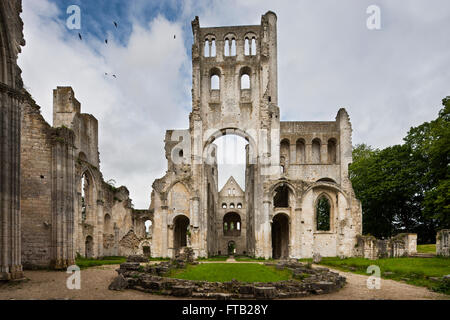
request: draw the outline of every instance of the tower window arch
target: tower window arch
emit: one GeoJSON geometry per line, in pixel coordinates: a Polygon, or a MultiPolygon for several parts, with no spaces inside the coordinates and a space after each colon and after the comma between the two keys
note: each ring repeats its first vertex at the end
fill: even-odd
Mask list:
{"type": "Polygon", "coordinates": [[[208,39],[205,40],[204,51],[204,57],[210,57],[210,43],[208,39]]]}
{"type": "Polygon", "coordinates": [[[318,139],[314,139],[312,143],[312,159],[313,163],[318,164],[322,163],[321,162],[321,141],[318,139]]]}
{"type": "Polygon", "coordinates": [[[331,164],[336,164],[337,162],[337,144],[335,139],[333,138],[328,140],[328,162],[331,164]]]}
{"type": "Polygon", "coordinates": [[[253,37],[251,41],[251,55],[254,56],[256,55],[256,39],[253,37]]]}

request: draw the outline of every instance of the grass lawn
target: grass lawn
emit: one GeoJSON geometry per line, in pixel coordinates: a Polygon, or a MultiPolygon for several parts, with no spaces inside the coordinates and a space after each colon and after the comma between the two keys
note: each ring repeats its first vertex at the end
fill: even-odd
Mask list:
{"type": "Polygon", "coordinates": [[[189,280],[216,282],[227,282],[234,279],[238,281],[251,283],[258,282],[275,282],[284,280],[288,280],[292,278],[292,272],[288,270],[278,270],[274,267],[266,266],[258,264],[246,264],[219,263],[215,264],[201,264],[194,266],[188,265],[187,269],[171,271],[167,276],[173,278],[189,280]]]}
{"type": "Polygon", "coordinates": [[[76,265],[81,269],[85,269],[91,267],[105,265],[109,265],[120,264],[126,262],[127,258],[125,257],[105,257],[97,259],[91,259],[80,257],[76,259],[76,265]]]}
{"type": "Polygon", "coordinates": [[[267,260],[263,258],[254,258],[246,256],[236,256],[235,259],[236,261],[245,262],[255,262],[270,261],[274,261],[273,259],[269,259],[267,260]]]}
{"type": "Polygon", "coordinates": [[[445,275],[450,274],[450,259],[437,257],[435,258],[406,258],[390,258],[374,260],[370,260],[362,258],[349,258],[345,259],[333,258],[323,258],[321,264],[345,271],[368,275],[366,272],[369,265],[376,265],[380,267],[382,278],[403,281],[409,284],[426,287],[446,294],[450,294],[450,287],[448,285],[442,285],[438,287],[438,283],[430,279],[430,277],[436,277],[441,278],[445,275]]]}
{"type": "Polygon", "coordinates": [[[215,257],[203,258],[199,258],[198,261],[213,261],[211,262],[218,261],[225,261],[230,257],[226,256],[213,256],[215,257]]]}
{"type": "Polygon", "coordinates": [[[429,244],[425,245],[417,245],[417,252],[420,253],[436,253],[436,244],[429,244]]]}

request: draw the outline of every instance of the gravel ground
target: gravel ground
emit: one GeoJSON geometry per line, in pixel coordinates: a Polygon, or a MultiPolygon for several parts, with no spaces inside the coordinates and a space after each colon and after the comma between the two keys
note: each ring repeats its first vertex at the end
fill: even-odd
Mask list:
{"type": "MultiPolygon", "coordinates": [[[[116,275],[117,265],[88,268],[81,271],[81,290],[68,290],[65,285],[69,275],[64,272],[46,271],[26,271],[25,275],[28,280],[22,282],[0,283],[0,300],[115,300],[170,300],[175,298],[148,294],[137,291],[129,290],[119,292],[107,290],[109,285],[116,275]]],[[[336,293],[325,295],[308,297],[303,300],[368,300],[377,299],[400,300],[435,299],[450,299],[450,297],[432,292],[426,289],[390,280],[382,280],[380,290],[369,290],[366,286],[367,276],[338,271],[347,278],[347,284],[345,288],[336,293]]]]}

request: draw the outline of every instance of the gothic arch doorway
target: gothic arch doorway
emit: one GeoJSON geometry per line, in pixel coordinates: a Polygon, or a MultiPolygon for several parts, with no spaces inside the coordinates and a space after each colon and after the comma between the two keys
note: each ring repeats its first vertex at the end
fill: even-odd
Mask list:
{"type": "Polygon", "coordinates": [[[272,255],[273,259],[281,259],[288,258],[289,254],[289,219],[287,215],[283,214],[278,214],[273,218],[272,229],[272,255]]]}
{"type": "Polygon", "coordinates": [[[185,247],[187,247],[187,242],[188,230],[190,223],[190,219],[183,215],[179,215],[181,216],[176,217],[174,223],[174,247],[176,250],[185,247]]]}
{"type": "Polygon", "coordinates": [[[235,254],[236,252],[236,243],[233,241],[229,241],[228,244],[228,255],[230,255],[230,256],[235,254]]]}

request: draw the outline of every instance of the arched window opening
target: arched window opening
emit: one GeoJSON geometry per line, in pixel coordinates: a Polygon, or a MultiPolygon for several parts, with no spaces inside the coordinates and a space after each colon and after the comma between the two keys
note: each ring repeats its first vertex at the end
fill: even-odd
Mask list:
{"type": "Polygon", "coordinates": [[[204,52],[204,57],[210,57],[210,47],[209,40],[207,40],[205,41],[204,52]]]}
{"type": "Polygon", "coordinates": [[[211,90],[220,90],[220,79],[218,75],[215,75],[211,76],[211,90]]]}
{"type": "Polygon", "coordinates": [[[321,162],[321,143],[319,139],[314,139],[312,143],[312,160],[314,164],[320,164],[321,162]]]}
{"type": "Polygon", "coordinates": [[[91,217],[92,204],[93,198],[93,183],[91,177],[88,173],[87,171],[82,175],[81,182],[81,217],[83,222],[84,222],[91,217]]]}
{"type": "Polygon", "coordinates": [[[251,55],[254,56],[256,55],[257,48],[256,45],[256,40],[257,39],[253,38],[251,44],[251,55]]]}
{"type": "Polygon", "coordinates": [[[306,161],[305,143],[303,139],[299,139],[296,143],[296,159],[298,164],[304,164],[306,161]]]}
{"type": "Polygon", "coordinates": [[[244,54],[247,56],[249,56],[251,52],[250,51],[250,42],[248,38],[245,38],[244,50],[244,54]]]}
{"type": "Polygon", "coordinates": [[[235,204],[233,203],[231,203],[230,206],[231,209],[234,209],[235,208],[235,204]]]}
{"type": "Polygon", "coordinates": [[[222,206],[223,209],[226,209],[227,208],[227,204],[225,203],[223,203],[222,206]]]}
{"type": "Polygon", "coordinates": [[[224,51],[224,56],[230,56],[230,43],[228,39],[225,40],[224,51]]]}
{"type": "Polygon", "coordinates": [[[337,160],[337,153],[336,140],[334,139],[330,139],[328,142],[328,162],[331,164],[336,164],[337,160]]]}
{"type": "Polygon", "coordinates": [[[215,39],[213,39],[211,45],[211,57],[216,57],[216,44],[215,39]]]}
{"type": "Polygon", "coordinates": [[[243,207],[241,203],[238,203],[237,206],[238,209],[242,209],[242,207],[243,207]]]}
{"type": "Polygon", "coordinates": [[[250,76],[247,74],[243,74],[241,77],[241,90],[251,89],[250,76]]]}
{"type": "Polygon", "coordinates": [[[284,214],[278,214],[273,218],[272,229],[272,258],[275,259],[289,258],[289,218],[284,214]]]}
{"type": "Polygon", "coordinates": [[[331,207],[330,202],[326,196],[322,196],[319,200],[316,207],[316,214],[317,230],[320,231],[330,231],[330,213],[331,207]]]}
{"type": "Polygon", "coordinates": [[[152,233],[151,230],[152,232],[152,224],[153,224],[151,220],[146,220],[144,226],[145,224],[145,233],[146,237],[150,237],[152,233]]]}
{"type": "Polygon", "coordinates": [[[225,215],[223,219],[224,231],[224,236],[240,236],[241,234],[241,219],[239,214],[232,212],[234,213],[229,213],[225,215]]]}
{"type": "Polygon", "coordinates": [[[231,44],[231,56],[236,56],[236,40],[234,39],[232,39],[231,44]]]}
{"type": "Polygon", "coordinates": [[[285,185],[280,185],[282,186],[277,187],[275,191],[275,195],[273,201],[274,207],[277,208],[289,208],[289,189],[290,188],[285,185]]]}

